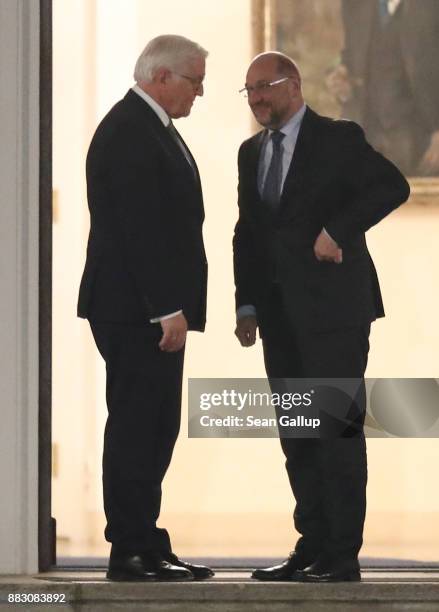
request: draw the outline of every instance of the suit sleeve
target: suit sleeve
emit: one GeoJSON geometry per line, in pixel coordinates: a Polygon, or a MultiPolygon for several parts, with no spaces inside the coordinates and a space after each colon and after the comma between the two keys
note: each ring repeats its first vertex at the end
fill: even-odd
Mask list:
{"type": "Polygon", "coordinates": [[[247,305],[255,305],[254,277],[256,268],[254,249],[254,239],[252,229],[248,215],[248,203],[246,197],[244,186],[245,180],[244,174],[245,170],[244,160],[245,156],[243,145],[241,145],[238,156],[238,197],[239,217],[235,227],[233,240],[235,291],[236,310],[242,306],[247,305]]]}
{"type": "Polygon", "coordinates": [[[180,266],[180,259],[176,244],[177,229],[168,203],[164,199],[160,162],[160,156],[153,146],[145,146],[141,136],[130,126],[122,126],[110,148],[108,172],[109,198],[119,230],[121,257],[125,258],[128,271],[132,276],[148,315],[152,319],[180,310],[182,306],[181,297],[181,284],[183,275],[180,266]]]}
{"type": "Polygon", "coordinates": [[[356,124],[352,122],[343,122],[344,133],[338,142],[340,159],[342,160],[341,179],[346,188],[346,201],[337,210],[325,225],[326,230],[335,241],[341,246],[355,236],[363,233],[373,226],[408,199],[410,192],[409,186],[405,178],[393,164],[370,146],[366,140],[362,129],[356,124]]]}

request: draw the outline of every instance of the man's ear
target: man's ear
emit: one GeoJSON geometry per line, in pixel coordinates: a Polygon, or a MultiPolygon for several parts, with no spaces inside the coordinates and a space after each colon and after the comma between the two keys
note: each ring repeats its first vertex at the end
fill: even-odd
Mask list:
{"type": "Polygon", "coordinates": [[[296,95],[300,93],[301,91],[301,82],[300,77],[294,76],[293,76],[290,81],[291,85],[293,89],[294,95],[296,95]]]}
{"type": "Polygon", "coordinates": [[[157,83],[163,85],[165,85],[167,81],[171,76],[171,72],[169,69],[165,68],[159,68],[155,73],[154,78],[153,80],[157,83]]]}

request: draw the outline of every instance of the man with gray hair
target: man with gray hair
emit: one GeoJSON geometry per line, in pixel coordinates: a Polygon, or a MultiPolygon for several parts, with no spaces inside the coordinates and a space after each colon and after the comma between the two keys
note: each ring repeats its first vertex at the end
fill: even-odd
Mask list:
{"type": "Polygon", "coordinates": [[[95,132],[87,156],[87,186],[91,223],[86,262],[79,293],[78,316],[88,319],[98,349],[106,363],[107,380],[106,393],[108,412],[104,441],[103,472],[104,505],[107,521],[105,537],[112,545],[107,578],[114,580],[179,580],[208,578],[213,575],[212,569],[183,562],[173,553],[168,532],[156,526],[161,506],[161,484],[169,465],[179,429],[184,348],[188,330],[204,331],[206,310],[207,266],[202,234],[204,215],[200,178],[195,160],[171,120],[188,116],[196,96],[202,96],[207,52],[197,44],[181,36],[163,35],[150,41],[138,59],[134,74],[136,84],[106,115],[95,132]]]}

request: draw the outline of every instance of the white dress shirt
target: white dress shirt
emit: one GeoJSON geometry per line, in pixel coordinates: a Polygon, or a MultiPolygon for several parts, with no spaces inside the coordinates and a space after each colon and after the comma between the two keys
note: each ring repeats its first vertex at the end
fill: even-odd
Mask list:
{"type": "Polygon", "coordinates": [[[401,1],[402,0],[387,0],[387,4],[389,15],[392,16],[396,11],[401,1]]]}

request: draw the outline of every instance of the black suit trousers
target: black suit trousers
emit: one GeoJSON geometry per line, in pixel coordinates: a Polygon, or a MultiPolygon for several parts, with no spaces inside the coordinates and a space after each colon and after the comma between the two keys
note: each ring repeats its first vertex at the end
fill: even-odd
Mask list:
{"type": "Polygon", "coordinates": [[[291,378],[354,378],[360,381],[359,393],[355,396],[356,424],[355,435],[351,437],[330,437],[326,439],[294,438],[281,437],[281,445],[286,458],[286,468],[296,504],[294,515],[295,528],[302,535],[296,546],[296,551],[302,551],[311,558],[323,555],[338,559],[355,559],[361,547],[366,505],[367,465],[365,440],[362,426],[365,413],[364,374],[368,358],[370,324],[322,332],[313,332],[297,328],[284,309],[280,290],[273,290],[270,323],[263,338],[265,366],[272,388],[280,382],[272,379],[291,378]]]}
{"type": "Polygon", "coordinates": [[[106,363],[106,395],[108,414],[104,435],[103,478],[104,507],[107,520],[105,536],[115,549],[131,552],[152,551],[170,552],[171,548],[169,536],[166,530],[157,528],[156,523],[160,513],[161,497],[161,484],[170,463],[180,424],[182,374],[185,348],[175,353],[163,352],[158,347],[161,335],[161,325],[90,322],[93,335],[98,349],[106,363]]]}

